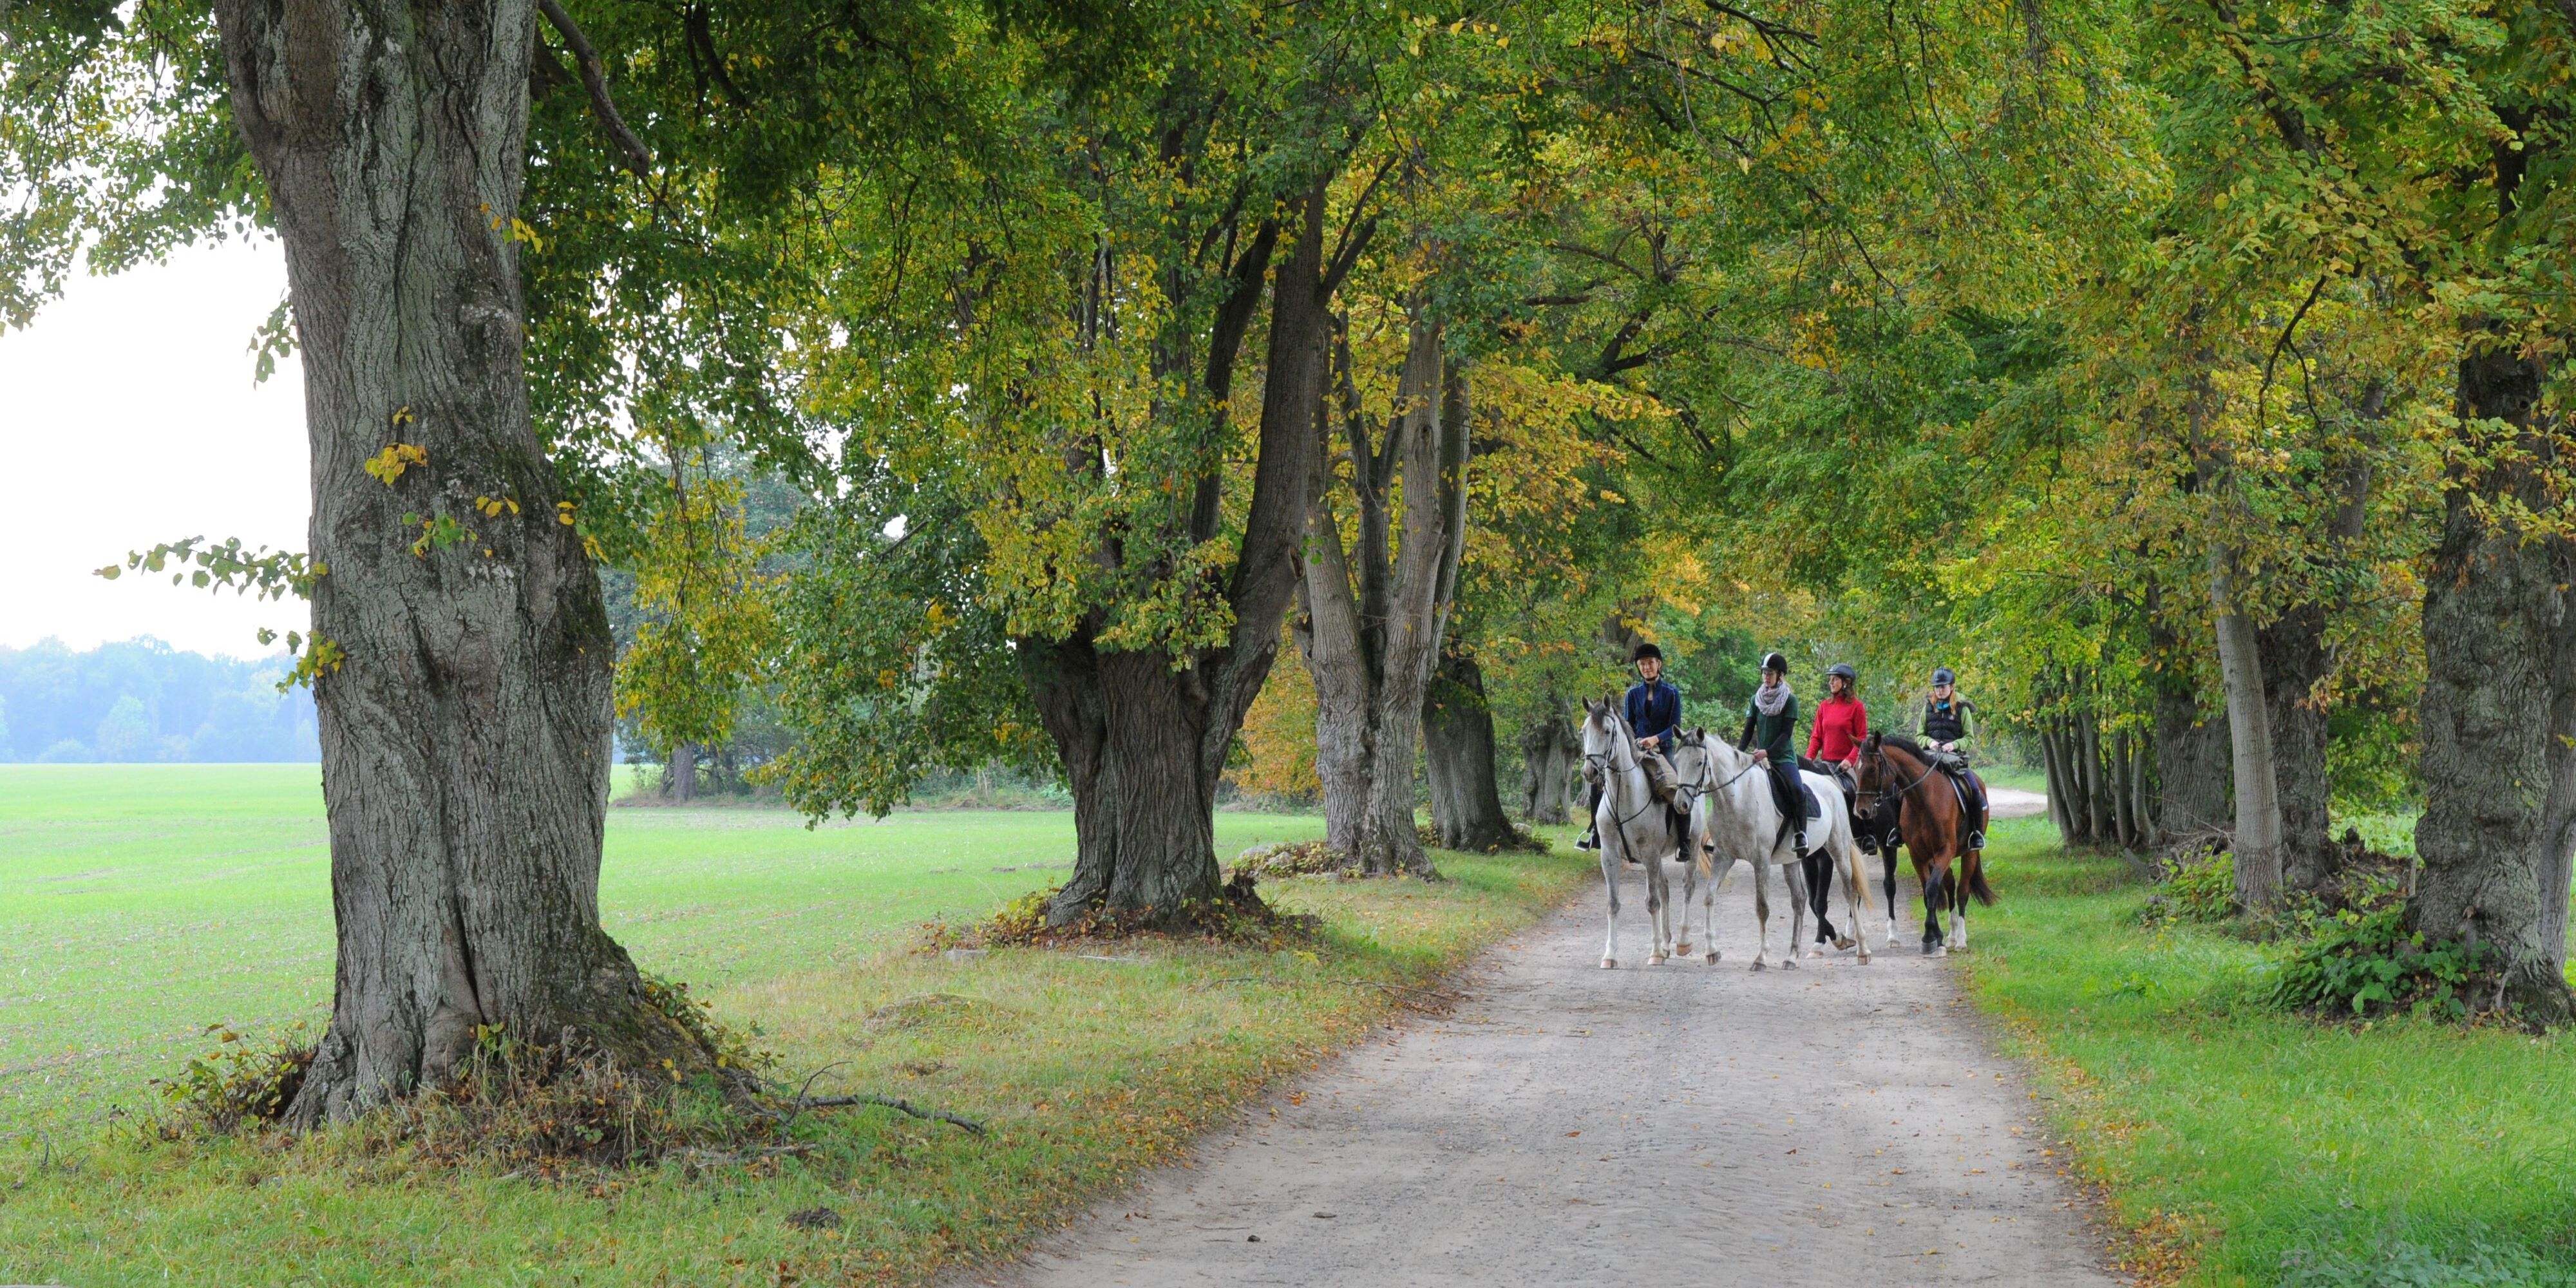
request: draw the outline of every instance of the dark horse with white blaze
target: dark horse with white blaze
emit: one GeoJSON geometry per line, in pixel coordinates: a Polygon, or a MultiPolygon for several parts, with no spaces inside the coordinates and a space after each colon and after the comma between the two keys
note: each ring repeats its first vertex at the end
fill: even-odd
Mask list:
{"type": "Polygon", "coordinates": [[[1925,895],[1924,953],[1941,956],[1950,947],[1967,947],[1967,909],[1970,898],[1991,907],[1996,900],[1983,872],[1982,850],[1969,848],[1968,816],[1957,785],[1933,763],[1930,755],[1910,738],[1872,733],[1861,749],[1855,796],[1856,812],[1868,817],[1882,813],[1882,802],[1896,806],[1898,829],[1925,895]],[[1945,907],[1955,913],[1952,931],[1945,936],[1940,916],[1945,907]]]}

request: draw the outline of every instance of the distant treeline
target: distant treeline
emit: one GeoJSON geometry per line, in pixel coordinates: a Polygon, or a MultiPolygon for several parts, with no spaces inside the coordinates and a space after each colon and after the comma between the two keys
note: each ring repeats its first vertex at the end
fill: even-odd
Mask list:
{"type": "Polygon", "coordinates": [[[76,652],[53,639],[22,649],[0,648],[0,762],[308,762],[318,760],[317,722],[311,695],[301,688],[280,695],[275,684],[291,665],[283,656],[246,661],[178,651],[157,640],[144,638],[76,652]]]}

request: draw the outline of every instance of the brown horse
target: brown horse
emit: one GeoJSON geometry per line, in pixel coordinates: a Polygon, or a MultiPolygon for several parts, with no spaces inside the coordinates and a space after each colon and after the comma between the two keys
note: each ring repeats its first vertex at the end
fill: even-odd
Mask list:
{"type": "Polygon", "coordinates": [[[1925,955],[1945,955],[1948,947],[1967,946],[1967,906],[1970,898],[1990,906],[1996,902],[1983,871],[1981,850],[1968,848],[1967,818],[1957,791],[1920,746],[1903,736],[1872,734],[1861,749],[1854,806],[1864,816],[1877,813],[1881,797],[1895,796],[1902,836],[1925,896],[1926,916],[1922,945],[1925,955]],[[1940,916],[1945,906],[1955,912],[1955,930],[1945,937],[1940,916]]]}

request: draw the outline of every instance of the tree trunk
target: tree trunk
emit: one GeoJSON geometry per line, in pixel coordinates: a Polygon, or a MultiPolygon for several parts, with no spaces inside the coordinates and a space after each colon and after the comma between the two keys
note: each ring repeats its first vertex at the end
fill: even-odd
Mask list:
{"type": "Polygon", "coordinates": [[[1435,828],[1444,848],[1475,853],[1492,853],[1521,843],[1503,810],[1496,781],[1496,737],[1479,667],[1473,658],[1444,648],[1438,672],[1425,694],[1425,760],[1435,828]]]}
{"type": "Polygon", "coordinates": [[[680,803],[689,803],[695,799],[697,783],[696,746],[685,741],[675,742],[666,766],[666,772],[673,797],[680,803]]]}
{"type": "Polygon", "coordinates": [[[2112,815],[2119,842],[2125,849],[2139,849],[2139,831],[2134,799],[2130,786],[2132,779],[2132,738],[2127,730],[2116,731],[2111,742],[2108,782],[2113,804],[2112,815]]]}
{"type": "Polygon", "coordinates": [[[2571,852],[2576,852],[2576,647],[2567,586],[2576,581],[2576,548],[2559,536],[2527,534],[2509,517],[2524,508],[2546,510],[2552,493],[2540,472],[2555,465],[2552,441],[2534,421],[2546,374],[2538,363],[2501,347],[2464,358],[2458,372],[2457,411],[2463,422],[2500,421],[2504,427],[2484,449],[2530,453],[2540,466],[2517,460],[2487,463],[2455,457],[2446,470],[2450,482],[2443,530],[2426,580],[2422,624],[2428,667],[2422,702],[2422,771],[2427,807],[2415,831],[2420,870],[2409,914],[2416,930],[2485,944],[2498,955],[2508,998],[2541,1022],[2564,1022],[2574,1008],[2563,976],[2571,852]],[[2478,510],[2501,500],[2494,525],[2478,510]]]}
{"type": "Polygon", "coordinates": [[[2098,727],[2093,718],[2088,714],[2079,718],[2075,745],[2087,814],[2087,827],[2091,836],[2100,841],[2117,841],[2113,828],[2111,804],[2103,770],[2103,752],[2098,727]]]}
{"type": "Polygon", "coordinates": [[[1358,511],[1358,541],[1346,554],[1338,518],[1329,504],[1315,504],[1301,593],[1307,610],[1294,632],[1314,674],[1318,698],[1318,771],[1325,800],[1328,842],[1364,873],[1436,875],[1415,829],[1413,776],[1426,695],[1446,626],[1463,545],[1469,410],[1464,370],[1445,369],[1441,327],[1418,317],[1412,324],[1393,417],[1374,451],[1346,345],[1339,347],[1341,406],[1358,511]]]}
{"type": "Polygon", "coordinates": [[[2218,548],[2209,555],[2214,627],[2228,704],[2235,810],[2233,853],[2238,903],[2249,909],[2266,907],[2279,896],[2282,875],[2283,821],[2258,636],[2251,620],[2236,608],[2234,552],[2218,548]]]}
{"type": "Polygon", "coordinates": [[[1522,792],[1525,817],[1536,824],[1562,824],[1567,820],[1569,801],[1579,749],[1560,703],[1552,694],[1544,711],[1526,722],[1518,739],[1523,758],[1522,792]]]}
{"type": "Polygon", "coordinates": [[[2202,720],[2197,705],[2197,694],[2187,683],[2179,684],[2161,681],[2156,689],[2155,770],[2159,787],[2153,826],[2160,844],[2171,844],[2186,836],[2231,828],[2229,731],[2223,720],[2202,720]]]}
{"type": "Polygon", "coordinates": [[[2282,823],[2281,878],[2287,890],[2315,892],[2334,875],[2341,851],[2331,842],[2326,757],[2328,734],[2326,711],[2311,697],[2332,667],[2325,640],[2327,613],[2323,604],[2311,602],[2292,606],[2275,621],[2257,631],[2257,649],[2266,699],[2282,823]]]}
{"type": "Polygon", "coordinates": [[[559,485],[529,418],[523,366],[520,281],[509,223],[520,198],[534,9],[514,0],[417,7],[369,0],[300,7],[222,0],[215,7],[235,120],[265,181],[284,249],[303,359],[312,467],[311,556],[328,570],[313,589],[313,634],[343,659],[315,683],[337,933],[333,1017],[287,1118],[299,1126],[348,1117],[394,1097],[452,1080],[487,1025],[535,1042],[583,1041],[637,1063],[706,1068],[712,1060],[648,1000],[627,953],[600,928],[597,889],[609,763],[613,644],[597,576],[572,528],[555,521],[559,485]],[[394,442],[424,450],[388,481],[361,468],[394,442]],[[478,513],[477,496],[516,503],[505,516],[478,513]]]}
{"type": "MultiPolygon", "coordinates": [[[[1322,460],[1313,427],[1320,408],[1324,306],[1331,289],[1323,277],[1324,191],[1320,182],[1297,200],[1290,253],[1276,268],[1254,485],[1227,594],[1234,621],[1224,646],[1194,651],[1179,667],[1163,649],[1129,651],[1099,647],[1097,619],[1063,640],[1017,638],[1014,652],[1043,724],[1058,749],[1076,809],[1076,870],[1050,906],[1050,920],[1062,925],[1097,909],[1136,916],[1150,926],[1197,924],[1223,892],[1212,840],[1215,795],[1229,748],[1277,655],[1280,629],[1298,580],[1298,555],[1322,460]]],[[[1242,292],[1258,293],[1268,250],[1255,248],[1227,309],[1253,307],[1242,292]]],[[[1234,359],[1221,338],[1210,352],[1207,388],[1222,394],[1234,359]]],[[[1192,521],[1213,524],[1211,500],[1192,521]]]]}

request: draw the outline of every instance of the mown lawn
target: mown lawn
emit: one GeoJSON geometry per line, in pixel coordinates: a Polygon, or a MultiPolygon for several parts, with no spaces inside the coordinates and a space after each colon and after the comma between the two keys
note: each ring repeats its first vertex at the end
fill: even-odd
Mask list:
{"type": "MultiPolygon", "coordinates": [[[[873,1110],[831,1112],[810,1156],[700,1170],[673,1163],[574,1185],[442,1170],[335,1142],[150,1143],[127,1112],[148,1106],[147,1078],[172,1072],[216,1019],[255,1033],[325,1018],[332,934],[318,790],[310,767],[0,768],[0,1282],[769,1284],[796,1279],[918,1281],[946,1261],[1015,1247],[1121,1178],[1158,1162],[1261,1085],[1387,1018],[1393,994],[1374,985],[1421,980],[1537,917],[1591,871],[1574,857],[1440,858],[1447,883],[1266,882],[1272,901],[1326,918],[1319,942],[1274,952],[1173,944],[1126,944],[1098,955],[1007,950],[967,963],[912,951],[924,920],[972,916],[1061,878],[1072,847],[1068,813],[916,813],[807,831],[792,814],[749,809],[613,811],[603,882],[604,919],[647,970],[692,982],[730,1021],[757,1024],[791,1071],[826,1070],[814,1091],[875,1090],[978,1118],[993,1129],[987,1139],[873,1110]],[[791,1229],[785,1215],[823,1205],[842,1214],[839,1231],[791,1229]]],[[[1320,833],[1312,817],[1221,814],[1220,850],[1320,833]]]]}
{"type": "Polygon", "coordinates": [[[2138,916],[2150,890],[2118,856],[2066,854],[2043,820],[2004,824],[1993,863],[2001,907],[1977,914],[1975,951],[1962,960],[1979,1003],[2001,1016],[2035,1067],[2089,1178],[2106,1182],[2119,1217],[2164,1250],[2152,1259],[2198,1283],[2576,1283],[2576,1047],[2564,1037],[2406,1021],[2331,1026],[2271,1009],[2262,998],[2273,951],[2207,928],[2144,928],[2138,916]]]}

